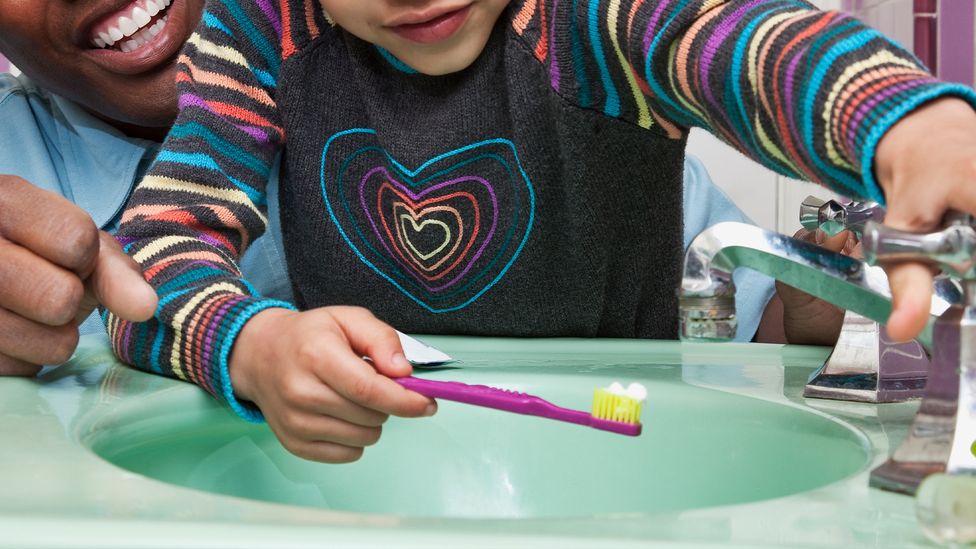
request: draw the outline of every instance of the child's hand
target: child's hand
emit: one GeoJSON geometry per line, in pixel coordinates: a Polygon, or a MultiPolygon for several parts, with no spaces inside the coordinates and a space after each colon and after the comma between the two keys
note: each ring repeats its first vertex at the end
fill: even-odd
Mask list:
{"type": "MultiPolygon", "coordinates": [[[[786,341],[793,344],[818,345],[835,345],[843,323],[844,314],[843,310],[825,301],[777,281],[776,286],[776,295],[782,303],[783,310],[782,319],[783,328],[786,341]]],[[[813,232],[802,229],[795,234],[794,238],[818,244],[819,246],[854,257],[861,257],[859,241],[850,231],[844,231],[832,237],[827,237],[825,233],[819,230],[813,232]]]]}
{"type": "MultiPolygon", "coordinates": [[[[921,107],[892,127],[879,142],[875,159],[875,174],[886,196],[887,208],[885,224],[894,228],[916,232],[928,232],[937,229],[944,214],[950,209],[976,214],[976,110],[960,99],[947,98],[934,101],[921,107]]],[[[920,333],[929,316],[932,287],[932,272],[924,265],[915,262],[886,266],[893,297],[893,310],[887,325],[888,334],[896,340],[908,340],[920,333]]]]}
{"type": "Polygon", "coordinates": [[[257,403],[277,437],[290,452],[307,459],[335,463],[353,462],[362,455],[364,447],[378,442],[383,424],[390,414],[406,417],[429,416],[437,410],[434,401],[405,389],[389,378],[410,375],[411,366],[404,356],[396,331],[364,309],[353,307],[327,307],[299,313],[284,309],[269,309],[256,314],[241,331],[230,359],[230,375],[236,396],[257,403]],[[363,356],[371,357],[371,363],[363,360],[363,356]]]}

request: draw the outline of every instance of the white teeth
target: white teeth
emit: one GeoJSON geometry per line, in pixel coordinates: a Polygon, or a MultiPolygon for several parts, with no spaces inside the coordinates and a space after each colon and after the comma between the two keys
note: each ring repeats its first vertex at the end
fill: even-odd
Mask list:
{"type": "Polygon", "coordinates": [[[132,51],[143,45],[162,31],[169,16],[163,16],[152,25],[148,25],[155,16],[161,13],[170,5],[172,0],[144,0],[132,9],[130,16],[120,16],[117,20],[117,25],[108,27],[106,31],[101,31],[90,40],[95,48],[117,47],[124,52],[132,51]],[[131,38],[122,42],[125,37],[131,38]]]}
{"type": "Polygon", "coordinates": [[[124,53],[128,53],[136,50],[148,43],[157,35],[162,31],[166,24],[169,16],[164,16],[155,24],[147,28],[142,29],[129,38],[122,41],[118,44],[119,49],[124,53]]]}
{"type": "Polygon", "coordinates": [[[151,17],[146,11],[141,8],[136,7],[133,11],[132,15],[134,22],[138,28],[141,28],[149,23],[151,19],[151,17]]]}
{"type": "Polygon", "coordinates": [[[139,28],[132,19],[124,16],[118,18],[118,24],[119,28],[124,36],[130,36],[136,32],[139,28]]]}

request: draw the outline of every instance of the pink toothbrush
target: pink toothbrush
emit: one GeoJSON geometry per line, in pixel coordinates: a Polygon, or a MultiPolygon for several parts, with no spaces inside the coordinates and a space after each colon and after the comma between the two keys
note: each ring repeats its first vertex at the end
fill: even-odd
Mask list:
{"type": "MultiPolygon", "coordinates": [[[[535,416],[582,425],[630,436],[641,434],[640,411],[643,396],[636,397],[625,394],[619,384],[613,384],[610,389],[599,388],[594,391],[593,414],[560,407],[536,396],[482,385],[471,385],[458,382],[430,380],[409,376],[393,379],[405,388],[432,398],[437,398],[522,414],[535,416]]],[[[630,390],[636,385],[643,391],[643,386],[632,384],[630,390]]]]}

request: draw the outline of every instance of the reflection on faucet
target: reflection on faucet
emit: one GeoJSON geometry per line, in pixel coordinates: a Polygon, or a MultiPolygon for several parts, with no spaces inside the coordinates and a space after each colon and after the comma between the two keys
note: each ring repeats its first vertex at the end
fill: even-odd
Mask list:
{"type": "MultiPolygon", "coordinates": [[[[969,448],[976,438],[976,231],[968,224],[954,225],[933,235],[911,235],[868,224],[863,245],[869,260],[924,259],[938,264],[949,274],[963,278],[964,304],[950,307],[946,300],[936,294],[927,326],[918,339],[927,350],[933,350],[933,326],[936,330],[932,367],[924,397],[910,436],[890,461],[872,473],[872,485],[912,493],[924,476],[939,471],[976,473],[976,457],[969,448]]],[[[734,289],[730,276],[737,267],[752,268],[808,293],[877,322],[886,322],[891,306],[887,278],[879,268],[808,243],[740,223],[720,223],[704,231],[688,246],[679,296],[681,339],[728,341],[735,333],[734,289]]]]}

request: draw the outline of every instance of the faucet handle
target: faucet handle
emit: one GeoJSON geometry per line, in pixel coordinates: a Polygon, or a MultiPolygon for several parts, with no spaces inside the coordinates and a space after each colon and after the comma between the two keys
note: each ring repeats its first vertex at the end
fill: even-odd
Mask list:
{"type": "Polygon", "coordinates": [[[841,202],[834,200],[823,200],[811,195],[802,202],[800,208],[800,222],[804,229],[812,231],[818,228],[830,236],[834,236],[845,230],[850,230],[859,236],[863,231],[865,224],[870,221],[883,221],[885,210],[876,202],[855,201],[841,202]]]}
{"type": "Polygon", "coordinates": [[[862,246],[865,259],[871,264],[888,261],[920,261],[937,266],[952,276],[967,280],[976,279],[976,229],[974,229],[972,216],[955,213],[946,217],[947,225],[943,230],[930,233],[913,233],[890,228],[875,222],[868,223],[865,227],[862,240],[862,246]]]}

